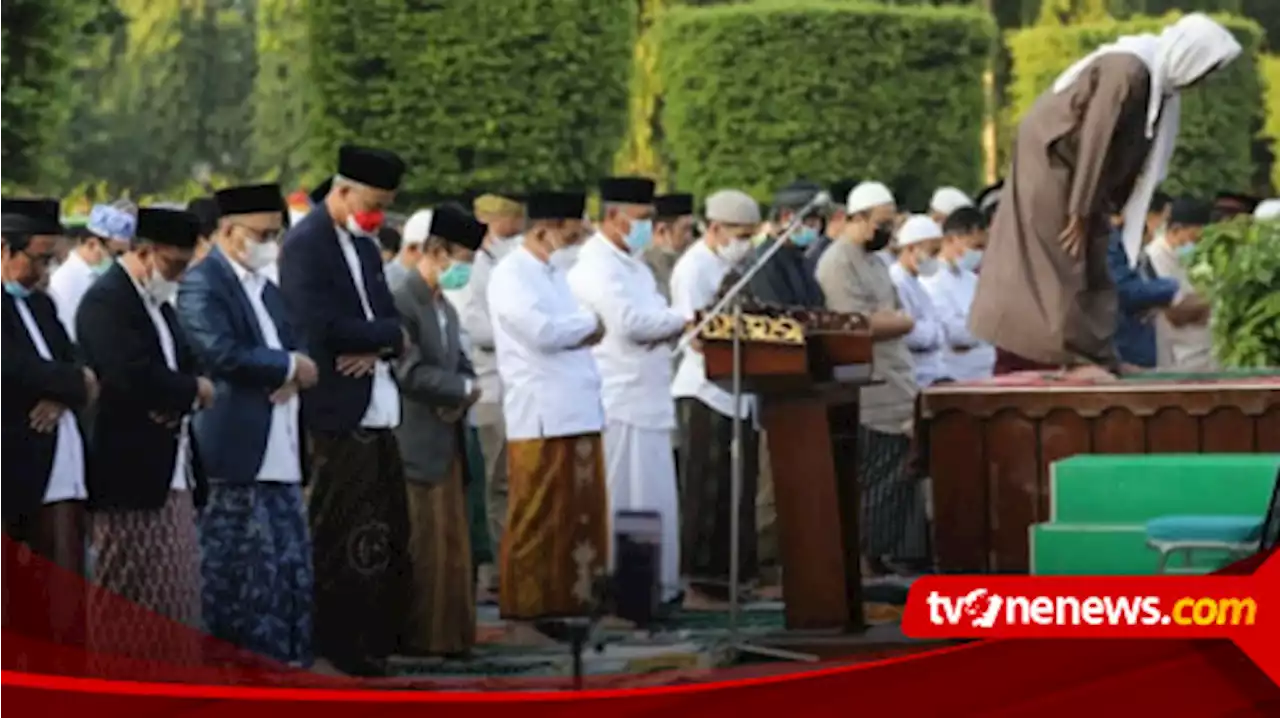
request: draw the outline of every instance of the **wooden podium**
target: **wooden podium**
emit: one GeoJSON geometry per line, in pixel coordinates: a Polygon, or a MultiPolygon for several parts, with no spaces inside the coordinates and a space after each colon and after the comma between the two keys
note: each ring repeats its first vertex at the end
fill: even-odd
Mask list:
{"type": "MultiPolygon", "coordinates": [[[[737,330],[741,334],[742,393],[756,395],[768,444],[774,487],[787,629],[860,632],[864,629],[860,567],[860,490],[856,474],[858,397],[860,387],[871,383],[872,349],[870,330],[864,316],[805,311],[787,317],[745,313],[737,330]]],[[[734,318],[727,314],[715,316],[700,334],[708,378],[732,390],[734,367],[734,318]]]]}

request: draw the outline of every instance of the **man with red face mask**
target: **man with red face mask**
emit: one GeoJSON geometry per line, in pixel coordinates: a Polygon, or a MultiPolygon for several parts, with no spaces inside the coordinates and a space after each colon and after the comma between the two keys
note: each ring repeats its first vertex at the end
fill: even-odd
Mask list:
{"type": "Polygon", "coordinates": [[[280,264],[281,288],[300,335],[300,343],[317,364],[319,379],[315,387],[302,395],[302,415],[311,443],[313,471],[309,510],[315,576],[314,651],[343,672],[358,675],[384,674],[385,660],[395,648],[408,594],[408,521],[402,459],[393,431],[401,421],[400,399],[389,362],[404,351],[406,340],[385,276],[377,237],[406,167],[401,159],[389,151],[345,145],[340,151],[337,172],[328,195],[287,234],[280,264]]]}

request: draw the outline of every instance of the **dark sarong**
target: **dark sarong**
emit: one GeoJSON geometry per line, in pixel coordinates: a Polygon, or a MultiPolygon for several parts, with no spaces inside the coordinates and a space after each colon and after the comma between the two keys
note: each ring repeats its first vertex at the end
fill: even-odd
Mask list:
{"type": "Polygon", "coordinates": [[[162,509],[106,511],[91,514],[93,580],[88,599],[88,643],[91,653],[108,660],[111,654],[177,665],[197,665],[203,662],[202,639],[197,631],[203,629],[199,546],[196,515],[190,491],[171,491],[162,509]],[[118,597],[171,620],[129,620],[129,612],[118,597]]]}
{"type": "Polygon", "coordinates": [[[862,551],[867,557],[893,559],[899,561],[918,562],[927,559],[927,519],[920,482],[912,470],[912,442],[910,436],[883,433],[859,426],[859,476],[862,483],[862,551]]]}
{"type": "Polygon", "coordinates": [[[420,655],[450,655],[467,653],[476,640],[476,610],[466,498],[460,461],[455,460],[449,477],[438,483],[407,482],[407,489],[411,531],[408,550],[412,568],[412,593],[407,614],[403,645],[408,652],[420,655]]]}
{"type": "Polygon", "coordinates": [[[594,581],[607,566],[609,516],[601,435],[597,434],[513,441],[507,445],[509,489],[507,522],[501,545],[500,572],[500,614],[504,619],[529,620],[587,615],[594,605],[594,581]]]}
{"type": "MultiPolygon", "coordinates": [[[[727,598],[730,569],[730,540],[733,419],[715,411],[696,399],[683,398],[676,400],[681,437],[680,448],[682,485],[681,498],[681,553],[682,573],[689,581],[691,587],[714,598],[727,598]]],[[[741,500],[737,508],[739,516],[739,582],[745,586],[758,577],[756,517],[757,484],[759,472],[759,436],[749,418],[742,421],[743,469],[741,500]]]]}
{"type": "Polygon", "coordinates": [[[476,427],[468,427],[465,432],[468,469],[466,489],[466,500],[470,534],[472,565],[477,567],[483,564],[492,564],[496,559],[490,539],[486,500],[487,482],[484,457],[476,427]]]}
{"type": "Polygon", "coordinates": [[[1007,374],[1028,371],[1058,371],[1061,366],[1039,363],[996,347],[996,361],[992,373],[997,376],[1007,374]]]}
{"type": "Polygon", "coordinates": [[[86,518],[84,502],[68,500],[43,505],[35,514],[24,520],[5,524],[5,532],[14,543],[6,546],[4,587],[5,601],[4,621],[6,630],[15,630],[41,640],[66,645],[83,645],[85,638],[85,532],[86,518]]]}
{"type": "Polygon", "coordinates": [[[313,578],[311,545],[301,490],[297,484],[262,482],[247,485],[212,482],[209,500],[200,517],[204,617],[209,632],[217,638],[282,662],[306,667],[311,664],[313,578]]]}
{"type": "Polygon", "coordinates": [[[315,655],[327,658],[339,669],[363,672],[369,660],[382,661],[396,649],[407,605],[410,574],[407,552],[409,525],[403,463],[393,431],[360,429],[348,434],[312,433],[312,480],[309,508],[315,574],[314,645],[315,655]]]}

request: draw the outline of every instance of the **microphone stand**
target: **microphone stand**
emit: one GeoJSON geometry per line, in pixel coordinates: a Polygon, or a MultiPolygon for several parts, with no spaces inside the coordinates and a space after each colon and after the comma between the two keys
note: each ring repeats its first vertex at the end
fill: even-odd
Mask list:
{"type": "Polygon", "coordinates": [[[741,639],[739,623],[740,603],[740,509],[742,501],[744,471],[742,401],[742,370],[743,348],[742,343],[743,292],[755,275],[776,255],[812,212],[831,201],[826,192],[820,192],[795,214],[791,222],[758,259],[705,315],[695,327],[683,336],[677,346],[677,352],[684,351],[715,316],[731,306],[733,319],[732,350],[733,361],[732,390],[735,411],[732,418],[730,515],[729,624],[730,646],[741,653],[752,653],[778,659],[802,662],[818,662],[818,656],[751,644],[741,639]]]}

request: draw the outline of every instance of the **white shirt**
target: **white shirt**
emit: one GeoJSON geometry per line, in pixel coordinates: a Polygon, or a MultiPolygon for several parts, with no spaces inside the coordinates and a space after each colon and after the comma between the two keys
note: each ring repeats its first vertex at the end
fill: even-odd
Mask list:
{"type": "MultiPolygon", "coordinates": [[[[1174,326],[1163,313],[1156,313],[1157,365],[1158,369],[1196,372],[1217,370],[1218,366],[1213,353],[1212,331],[1209,323],[1174,326]]],[[[1157,276],[1176,279],[1184,287],[1190,286],[1186,268],[1177,253],[1162,235],[1157,237],[1144,249],[1157,276]]]]}
{"type": "MultiPolygon", "coordinates": [[[[296,393],[284,404],[273,404],[266,447],[257,475],[258,481],[289,483],[300,483],[302,478],[299,421],[300,399],[296,393]]],[[[262,295],[268,280],[262,273],[252,273],[233,260],[229,260],[253,309],[263,339],[268,348],[275,350],[284,350],[275,322],[265,306],[262,295]]],[[[290,354],[287,381],[292,379],[296,370],[296,358],[290,354]]]]}
{"type": "MultiPolygon", "coordinates": [[[[366,428],[395,428],[400,422],[400,399],[398,389],[393,379],[389,363],[383,359],[376,362],[369,405],[360,425],[366,428]]],[[[341,250],[358,293],[366,318],[371,321],[375,318],[369,302],[359,258],[350,234],[343,228],[335,226],[341,250]]]]}
{"type": "MultiPolygon", "coordinates": [[[[701,240],[691,245],[674,266],[671,277],[672,308],[686,321],[692,320],[696,312],[711,309],[722,280],[732,267],[701,240]]],[[[732,417],[734,412],[733,395],[706,378],[705,359],[701,353],[689,346],[684,352],[671,387],[671,393],[674,398],[696,398],[718,413],[732,417]]],[[[738,408],[739,416],[744,419],[749,418],[753,404],[752,397],[743,394],[738,408]]]]}
{"type": "Polygon", "coordinates": [[[993,375],[995,359],[995,347],[975,337],[968,331],[968,318],[978,280],[977,273],[945,263],[943,267],[933,275],[922,280],[942,323],[946,342],[942,355],[945,375],[957,381],[985,379],[993,375]]]}
{"type": "Polygon", "coordinates": [[[678,334],[685,323],[684,316],[672,310],[658,290],[653,274],[642,260],[621,251],[598,232],[583,245],[575,264],[568,274],[568,282],[579,303],[602,318],[607,329],[603,341],[592,349],[602,379],[602,398],[606,419],[651,429],[675,429],[674,404],[669,389],[672,379],[672,350],[669,342],[650,348],[650,343],[678,334]]]}
{"type": "MultiPolygon", "coordinates": [[[[175,342],[161,311],[160,304],[155,301],[133,277],[129,275],[157,332],[167,367],[176,373],[179,369],[177,360],[175,342]]],[[[189,475],[190,455],[189,432],[190,416],[183,416],[179,432],[179,439],[171,483],[171,490],[181,491],[190,489],[189,475]]]]}
{"type": "Polygon", "coordinates": [[[504,390],[502,407],[508,440],[519,440],[571,436],[601,431],[604,420],[600,394],[601,383],[590,349],[575,347],[597,329],[597,318],[578,305],[562,273],[520,246],[494,268],[488,291],[498,369],[504,390]]]}
{"type": "Polygon", "coordinates": [[[938,312],[920,280],[897,262],[890,267],[890,274],[904,309],[915,319],[913,328],[903,339],[911,353],[916,381],[920,387],[927,387],[944,376],[943,355],[945,336],[942,323],[938,312]]]}
{"type": "MultiPolygon", "coordinates": [[[[67,409],[59,416],[55,444],[55,452],[48,483],[43,501],[47,504],[68,500],[82,500],[87,498],[84,447],[74,413],[67,409]]],[[[25,300],[16,298],[14,304],[27,332],[40,356],[47,360],[52,360],[52,354],[25,300]]]]}
{"type": "Polygon", "coordinates": [[[67,260],[52,273],[49,282],[49,294],[55,301],[58,312],[58,317],[72,341],[76,342],[75,315],[84,295],[100,275],[80,256],[79,251],[73,251],[68,254],[67,260]]]}
{"type": "Polygon", "coordinates": [[[480,404],[495,405],[502,403],[502,387],[494,348],[495,340],[488,295],[492,272],[499,262],[520,245],[522,237],[515,237],[492,241],[490,246],[476,253],[468,285],[470,292],[459,307],[461,325],[468,335],[473,351],[470,356],[481,392],[480,404]]]}

